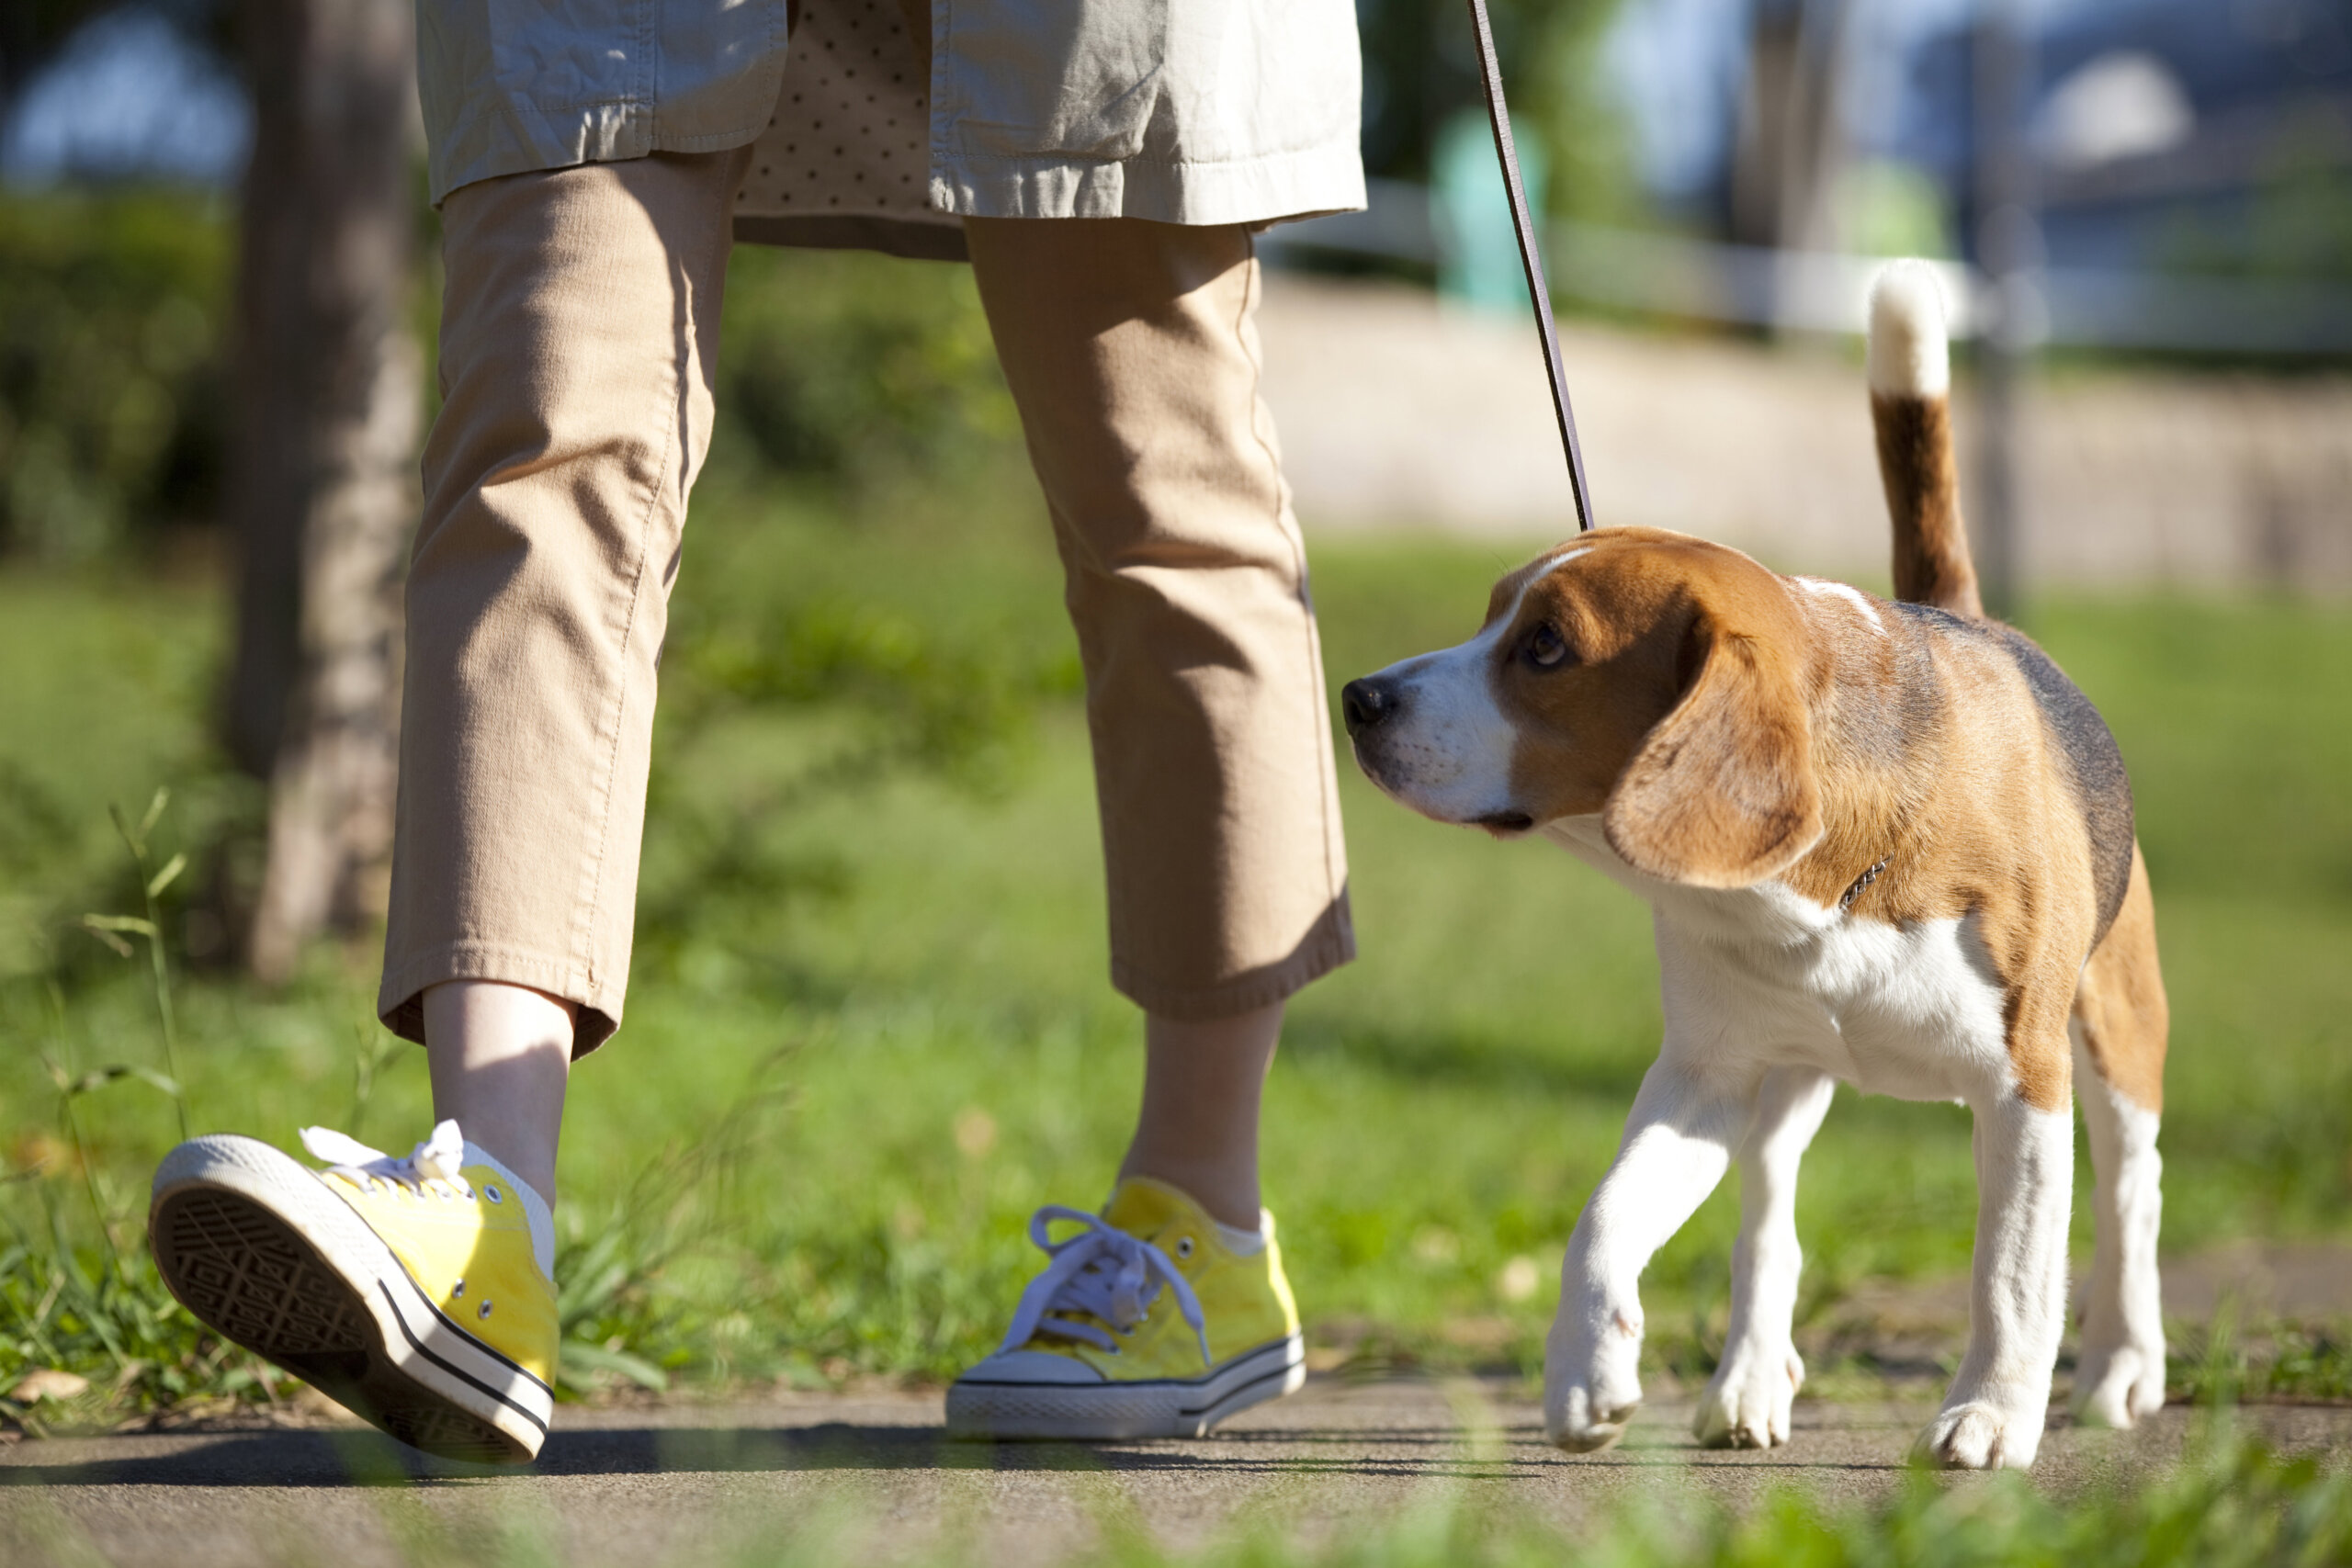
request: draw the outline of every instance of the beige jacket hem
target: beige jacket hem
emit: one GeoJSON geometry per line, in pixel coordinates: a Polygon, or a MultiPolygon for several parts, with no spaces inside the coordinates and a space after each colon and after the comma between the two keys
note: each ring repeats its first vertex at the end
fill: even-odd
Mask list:
{"type": "Polygon", "coordinates": [[[933,209],[959,215],[1001,218],[1128,218],[1190,225],[1259,224],[1364,205],[1363,179],[1358,151],[1352,143],[1220,163],[1168,163],[1138,158],[1086,164],[1062,156],[999,157],[967,154],[937,160],[930,181],[929,202],[933,209]]]}

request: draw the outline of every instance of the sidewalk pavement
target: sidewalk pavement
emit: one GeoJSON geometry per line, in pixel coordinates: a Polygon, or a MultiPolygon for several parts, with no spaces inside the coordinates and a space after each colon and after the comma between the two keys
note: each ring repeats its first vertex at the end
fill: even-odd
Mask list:
{"type": "MultiPolygon", "coordinates": [[[[1622,1450],[1574,1457],[1546,1447],[1527,1389],[1478,1381],[1359,1382],[1317,1378],[1300,1396],[1253,1411],[1205,1441],[1071,1446],[948,1442],[937,1393],[786,1396],[758,1404],[564,1409],[541,1461],[524,1472],[494,1472],[423,1461],[368,1431],[259,1429],[26,1441],[0,1452],[0,1560],[14,1564],[92,1561],[174,1568],[288,1562],[351,1567],[499,1560],[518,1539],[536,1542],[537,1559],[582,1565],[722,1562],[739,1545],[774,1562],[797,1539],[815,1561],[1049,1562],[1125,1528],[1182,1551],[1260,1524],[1314,1540],[1450,1501],[1517,1508],[1573,1531],[1623,1501],[1645,1496],[1684,1506],[1694,1494],[1738,1508],[1775,1487],[1797,1487],[1836,1505],[1886,1496],[1903,1484],[1905,1450],[1933,1404],[1798,1404],[1796,1441],[1772,1453],[1705,1451],[1688,1438],[1688,1401],[1645,1407],[1622,1450]]],[[[2181,1453],[2195,1416],[2171,1407],[2129,1436],[2056,1427],[2044,1440],[2035,1483],[2056,1495],[2162,1467],[2181,1453]]],[[[2352,1407],[2255,1406],[2240,1418],[2282,1449],[2344,1453],[2352,1441],[2352,1407]]]]}

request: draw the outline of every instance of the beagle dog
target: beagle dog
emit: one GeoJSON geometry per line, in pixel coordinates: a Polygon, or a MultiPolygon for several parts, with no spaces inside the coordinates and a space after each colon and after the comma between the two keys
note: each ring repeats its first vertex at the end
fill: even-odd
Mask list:
{"type": "Polygon", "coordinates": [[[1653,905],[1665,1030],[1611,1167],[1574,1228],[1546,1356],[1546,1434],[1572,1451],[1612,1445],[1639,1403],[1640,1271],[1737,1160],[1743,1198],[1726,1346],[1695,1423],[1708,1444],[1765,1448],[1787,1441],[1804,1367],[1791,1337],[1801,1261],[1792,1213],[1795,1172],[1839,1082],[1905,1099],[1958,1100],[1973,1111],[1979,1192],[1968,1351],[1919,1449],[1933,1462],[1964,1468],[2028,1467],[2041,1437],[2067,1298],[2073,1100],[2083,1105],[2096,1172],[2097,1240],[2073,1403],[2081,1419],[2126,1427],[2163,1404],[2165,1370],[2155,1251],[2160,1205],[2156,1141],[2168,1018],[2129,784],[2111,733],[2087,700],[2030,640],[1983,613],[1958,506],[1945,329],[1933,273],[1905,262],[1880,277],[1871,300],[1867,366],[1879,460],[1894,525],[1894,603],[1818,578],[1779,576],[1736,550],[1661,529],[1606,528],[1554,548],[1496,584],[1476,637],[1347,684],[1341,705],[1359,765],[1385,793],[1437,821],[1549,839],[1653,905]]]}

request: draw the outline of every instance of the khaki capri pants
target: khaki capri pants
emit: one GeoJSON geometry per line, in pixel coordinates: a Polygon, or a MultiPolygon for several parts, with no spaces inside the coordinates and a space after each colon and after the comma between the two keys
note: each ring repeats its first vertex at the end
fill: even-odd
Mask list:
{"type": "MultiPolygon", "coordinates": [[[[446,201],[441,408],[424,455],[424,509],[407,591],[408,644],[397,836],[379,1014],[395,1032],[422,1041],[424,989],[457,978],[525,985],[579,1004],[575,1055],[596,1048],[620,1025],[628,977],[660,652],[691,488],[707,449],[731,206],[746,152],[642,158],[509,176],[461,187],[446,201]]],[[[1114,985],[1149,1011],[1176,1020],[1225,1017],[1274,1002],[1354,955],[1330,735],[1304,553],[1258,384],[1257,267],[1246,231],[1119,220],[971,220],[966,224],[973,268],[1051,514],[1084,667],[1106,869],[1114,985]]]]}

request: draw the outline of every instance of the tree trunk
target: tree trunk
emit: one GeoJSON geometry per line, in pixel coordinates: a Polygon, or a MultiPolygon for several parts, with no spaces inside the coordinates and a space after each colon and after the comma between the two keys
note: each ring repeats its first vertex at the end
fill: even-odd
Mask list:
{"type": "Polygon", "coordinates": [[[227,700],[227,741],[237,763],[271,784],[267,864],[245,953],[254,974],[272,982],[288,976],[304,942],[330,927],[352,928],[380,911],[396,773],[402,553],[414,513],[422,358],[406,322],[413,236],[413,14],[406,0],[243,0],[239,22],[255,106],[254,148],[243,192],[237,355],[238,425],[231,459],[230,506],[241,557],[235,657],[227,700]]]}
{"type": "Polygon", "coordinates": [[[1746,80],[1742,91],[1730,178],[1730,235],[1738,243],[1780,249],[1830,250],[1840,245],[1838,201],[1847,152],[1842,124],[1842,77],[1853,6],[1848,0],[1765,0],[1752,12],[1746,80]]]}

